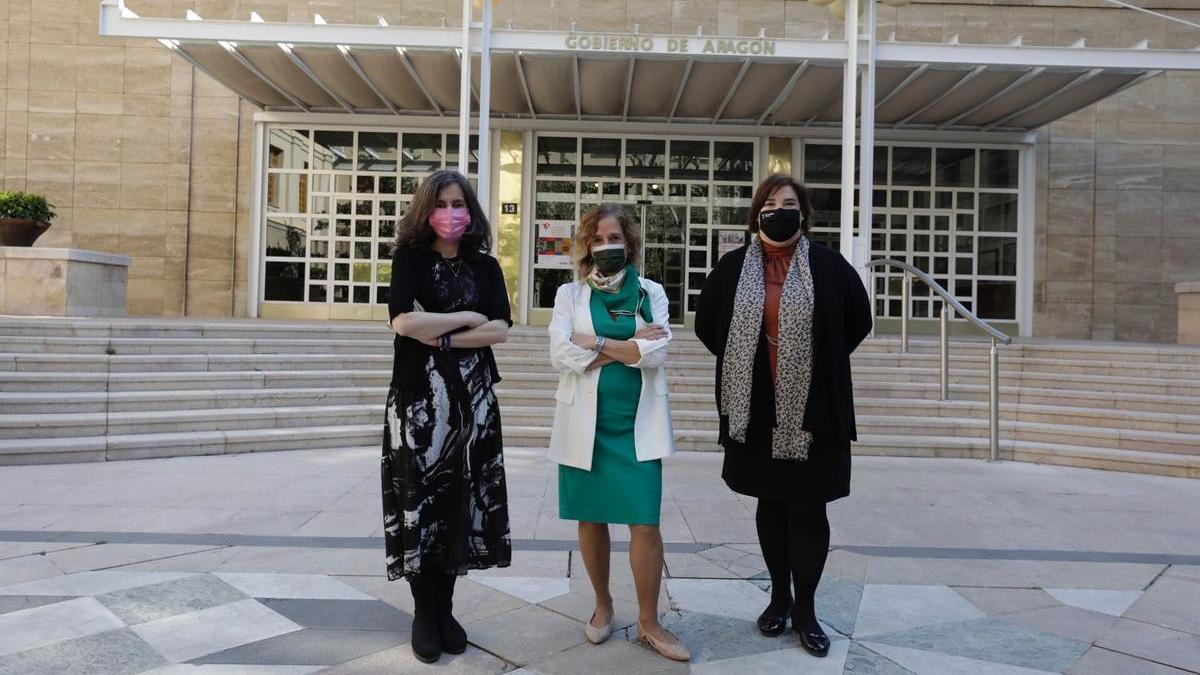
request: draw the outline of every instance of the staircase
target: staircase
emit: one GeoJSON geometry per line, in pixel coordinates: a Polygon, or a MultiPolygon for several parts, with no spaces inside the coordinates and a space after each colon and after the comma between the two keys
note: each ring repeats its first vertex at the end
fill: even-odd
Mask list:
{"type": "MultiPolygon", "coordinates": [[[[170,456],[377,445],[380,441],[383,405],[391,367],[391,335],[381,322],[365,323],[134,319],[109,320],[0,317],[0,464],[98,461],[170,456]]],[[[1200,347],[1027,340],[1001,349],[1001,458],[1177,476],[1200,477],[1200,347]]],[[[951,344],[951,401],[938,401],[937,342],[914,340],[909,354],[900,354],[896,338],[870,338],[853,357],[859,438],[856,454],[985,458],[987,454],[987,343],[960,339],[951,344]]],[[[544,447],[548,443],[557,376],[548,364],[545,329],[517,327],[497,350],[505,441],[510,447],[544,447]]],[[[693,336],[679,331],[668,363],[676,437],[680,450],[717,451],[717,421],[713,407],[713,358],[693,336]]]]}

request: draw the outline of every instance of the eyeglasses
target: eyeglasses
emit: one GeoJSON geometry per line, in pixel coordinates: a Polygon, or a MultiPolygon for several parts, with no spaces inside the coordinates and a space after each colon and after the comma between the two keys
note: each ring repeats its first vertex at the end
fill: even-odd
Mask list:
{"type": "Polygon", "coordinates": [[[617,317],[623,317],[630,316],[635,317],[639,314],[645,295],[645,290],[639,287],[638,300],[636,304],[635,310],[619,309],[609,309],[607,310],[610,315],[610,318],[615,321],[617,317]]]}

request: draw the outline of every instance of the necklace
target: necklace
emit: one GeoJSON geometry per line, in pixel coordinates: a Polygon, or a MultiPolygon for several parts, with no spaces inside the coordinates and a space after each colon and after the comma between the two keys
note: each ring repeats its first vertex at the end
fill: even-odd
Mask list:
{"type": "Polygon", "coordinates": [[[443,258],[441,261],[444,265],[454,276],[457,280],[462,269],[462,259],[460,258],[453,259],[443,258]]]}

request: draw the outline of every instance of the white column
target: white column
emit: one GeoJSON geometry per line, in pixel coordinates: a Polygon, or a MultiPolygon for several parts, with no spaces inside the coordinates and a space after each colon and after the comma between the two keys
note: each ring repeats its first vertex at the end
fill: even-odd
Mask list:
{"type": "Polygon", "coordinates": [[[470,28],[472,13],[472,0],[463,0],[462,14],[462,41],[460,65],[459,141],[459,156],[458,171],[465,176],[468,172],[469,164],[469,148],[471,101],[470,35],[470,28]]]}
{"type": "Polygon", "coordinates": [[[864,28],[867,36],[867,61],[861,87],[861,113],[859,191],[859,243],[853,263],[865,283],[869,283],[869,275],[865,267],[871,256],[873,197],[873,164],[875,140],[875,43],[877,0],[865,0],[864,28]]]}
{"type": "Polygon", "coordinates": [[[844,27],[847,46],[847,58],[845,64],[843,78],[841,195],[840,230],[840,251],[847,260],[853,261],[853,225],[854,221],[853,206],[853,196],[855,172],[855,156],[856,94],[858,11],[858,0],[848,0],[845,4],[845,18],[844,27]]]}
{"type": "Polygon", "coordinates": [[[265,144],[264,122],[254,122],[252,133],[252,146],[250,200],[250,242],[247,265],[247,302],[246,306],[247,316],[251,318],[258,318],[261,290],[261,283],[263,268],[263,223],[265,144]]]}
{"type": "Polygon", "coordinates": [[[478,198],[485,213],[491,213],[490,194],[491,158],[490,119],[490,37],[492,18],[491,0],[483,0],[480,61],[481,75],[479,99],[479,126],[478,191],[478,198]]]}

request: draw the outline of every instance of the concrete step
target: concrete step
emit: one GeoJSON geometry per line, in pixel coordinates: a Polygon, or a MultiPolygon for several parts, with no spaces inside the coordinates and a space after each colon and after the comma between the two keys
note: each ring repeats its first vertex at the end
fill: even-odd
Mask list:
{"type": "MultiPolygon", "coordinates": [[[[0,371],[23,372],[136,372],[322,370],[390,369],[393,357],[390,353],[329,353],[318,354],[235,353],[229,354],[156,354],[118,355],[59,353],[0,353],[0,371]]],[[[1140,382],[1154,380],[1185,385],[1200,382],[1200,368],[1192,369],[1169,364],[1116,364],[1105,362],[1059,361],[1044,359],[1010,359],[999,366],[1003,381],[1018,376],[1064,376],[1073,381],[1076,376],[1131,379],[1140,382]]],[[[926,355],[868,354],[853,357],[855,372],[867,374],[890,369],[902,369],[926,377],[938,374],[936,357],[926,355]]],[[[554,373],[546,354],[499,351],[496,361],[503,372],[534,373],[554,373]]],[[[702,377],[714,371],[715,359],[709,356],[672,354],[668,362],[669,373],[702,377]]],[[[951,375],[960,383],[986,378],[986,362],[960,358],[951,360],[951,375]]]]}

